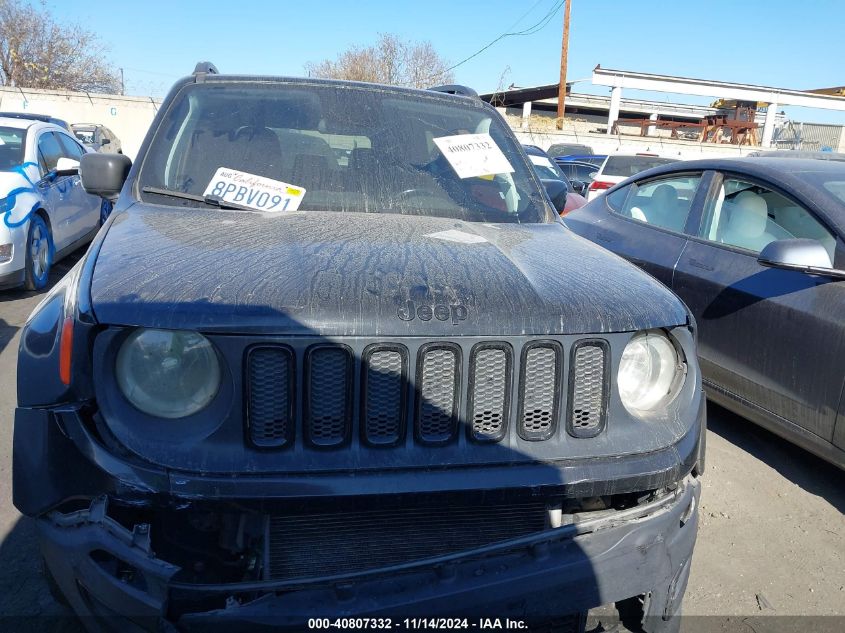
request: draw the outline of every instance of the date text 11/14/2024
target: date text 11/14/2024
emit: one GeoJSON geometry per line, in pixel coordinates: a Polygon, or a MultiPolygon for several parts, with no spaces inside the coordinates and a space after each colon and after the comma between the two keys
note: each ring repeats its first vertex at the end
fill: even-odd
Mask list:
{"type": "Polygon", "coordinates": [[[388,618],[313,618],[308,621],[308,630],[329,630],[333,629],[342,630],[394,630],[403,631],[426,630],[528,630],[528,624],[522,620],[506,618],[480,618],[476,620],[464,618],[407,618],[399,620],[388,618]]]}

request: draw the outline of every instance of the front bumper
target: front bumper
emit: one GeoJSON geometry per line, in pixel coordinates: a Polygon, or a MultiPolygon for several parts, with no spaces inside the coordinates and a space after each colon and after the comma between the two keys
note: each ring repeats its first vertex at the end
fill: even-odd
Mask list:
{"type": "Polygon", "coordinates": [[[676,613],[685,590],[697,528],[697,511],[700,488],[698,480],[688,475],[673,492],[646,505],[619,511],[608,511],[559,528],[475,550],[394,567],[329,578],[208,585],[188,584],[172,580],[178,568],[153,556],[144,530],[130,531],[108,517],[104,498],[94,502],[90,509],[68,514],[53,513],[37,521],[45,560],[63,593],[83,620],[116,630],[215,631],[307,630],[310,618],[392,617],[394,629],[408,630],[403,618],[463,617],[474,618],[508,618],[533,622],[641,595],[647,596],[645,616],[651,620],[651,630],[673,630],[677,625],[676,613]],[[136,570],[136,578],[130,584],[107,571],[97,560],[113,558],[136,570]],[[221,608],[197,611],[190,606],[218,599],[221,608]]]}
{"type": "Polygon", "coordinates": [[[405,631],[403,617],[467,616],[539,620],[645,595],[645,613],[654,626],[646,630],[676,630],[678,619],[669,617],[678,610],[685,588],[696,534],[699,485],[705,412],[702,399],[698,422],[687,435],[664,451],[606,464],[601,460],[548,467],[513,466],[475,473],[473,469],[326,477],[210,477],[156,469],[110,451],[84,422],[79,408],[36,409],[20,408],[16,411],[14,449],[14,503],[23,513],[36,518],[44,558],[60,589],[91,630],[157,631],[307,630],[309,618],[390,616],[397,622],[392,628],[405,631]],[[437,494],[486,495],[499,488],[536,496],[548,488],[573,497],[668,488],[672,492],[626,510],[583,512],[577,522],[468,551],[351,574],[295,580],[191,584],[173,561],[154,554],[148,525],[117,519],[108,509],[110,503],[166,513],[164,508],[193,503],[259,504],[285,497],[293,501],[318,498],[335,500],[396,494],[437,494]]]}
{"type": "Polygon", "coordinates": [[[11,258],[5,261],[0,262],[0,290],[19,286],[24,283],[26,247],[26,239],[28,227],[28,223],[22,227],[8,228],[0,221],[0,244],[12,244],[11,258]]]}

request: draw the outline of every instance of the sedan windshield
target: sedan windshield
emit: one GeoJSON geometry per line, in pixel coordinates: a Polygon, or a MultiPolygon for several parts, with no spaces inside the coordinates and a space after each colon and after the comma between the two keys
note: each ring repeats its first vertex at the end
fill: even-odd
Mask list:
{"type": "Polygon", "coordinates": [[[627,178],[648,169],[669,163],[676,162],[675,159],[643,156],[609,156],[601,173],[607,176],[618,176],[627,178]]]}
{"type": "Polygon", "coordinates": [[[10,170],[20,165],[23,161],[25,129],[4,127],[0,127],[0,170],[10,170]]]}
{"type": "Polygon", "coordinates": [[[91,144],[95,142],[95,129],[75,129],[74,133],[77,139],[78,139],[83,143],[91,144]]]}
{"type": "Polygon", "coordinates": [[[163,204],[193,206],[213,203],[241,208],[251,192],[227,197],[227,185],[211,186],[222,178],[245,184],[258,182],[282,192],[304,193],[293,207],[303,211],[394,213],[437,216],[477,222],[551,222],[554,217],[536,180],[508,130],[492,109],[468,98],[464,103],[447,96],[348,84],[285,81],[261,82],[219,80],[185,86],[175,97],[153,139],[139,175],[140,190],[145,201],[163,204]]]}

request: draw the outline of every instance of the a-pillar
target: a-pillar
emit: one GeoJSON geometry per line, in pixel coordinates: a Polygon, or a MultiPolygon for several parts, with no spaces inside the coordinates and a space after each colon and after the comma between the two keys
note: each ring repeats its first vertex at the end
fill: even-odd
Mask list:
{"type": "Polygon", "coordinates": [[[768,103],[767,110],[765,116],[761,144],[764,147],[770,147],[773,135],[776,113],[778,105],[777,103],[768,103]]]}
{"type": "Polygon", "coordinates": [[[607,130],[607,134],[611,134],[614,124],[619,117],[619,113],[621,101],[622,87],[613,87],[611,91],[611,95],[608,118],[607,130]]]}

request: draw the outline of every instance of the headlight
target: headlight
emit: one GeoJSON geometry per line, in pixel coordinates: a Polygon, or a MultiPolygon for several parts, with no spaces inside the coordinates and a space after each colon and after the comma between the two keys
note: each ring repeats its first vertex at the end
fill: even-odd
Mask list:
{"type": "Polygon", "coordinates": [[[174,331],[151,329],[138,329],[124,341],[117,355],[116,376],[119,387],[130,403],[143,412],[153,416],[165,418],[183,418],[199,411],[209,404],[218,391],[221,375],[217,356],[210,342],[199,333],[187,331],[174,331]]]}
{"type": "Polygon", "coordinates": [[[618,371],[617,385],[622,402],[629,412],[636,415],[653,411],[668,404],[677,394],[683,385],[685,374],[685,365],[676,348],[666,335],[657,329],[635,335],[629,342],[623,352],[618,371]]]}

